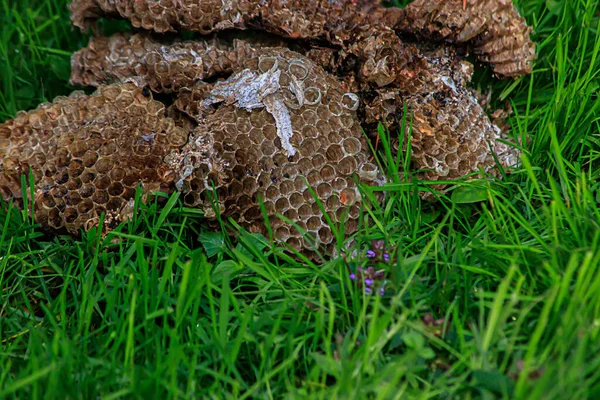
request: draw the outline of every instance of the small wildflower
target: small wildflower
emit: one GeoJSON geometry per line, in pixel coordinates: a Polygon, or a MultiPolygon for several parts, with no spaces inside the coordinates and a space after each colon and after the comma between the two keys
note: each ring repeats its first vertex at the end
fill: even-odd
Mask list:
{"type": "Polygon", "coordinates": [[[376,250],[380,250],[384,248],[385,244],[385,241],[383,240],[373,240],[372,243],[372,247],[376,249],[376,250]]]}
{"type": "Polygon", "coordinates": [[[375,251],[369,249],[368,251],[367,249],[367,257],[370,258],[375,258],[377,254],[376,255],[375,251]]]}
{"type": "Polygon", "coordinates": [[[350,279],[352,280],[356,280],[356,274],[352,273],[350,275],[350,279]]]}
{"type": "Polygon", "coordinates": [[[385,287],[381,286],[383,287],[380,287],[379,291],[379,295],[382,296],[386,295],[385,294],[385,287]]]}
{"type": "Polygon", "coordinates": [[[371,288],[367,287],[365,289],[365,294],[370,295],[374,292],[373,291],[371,288]]]}
{"type": "Polygon", "coordinates": [[[364,280],[366,286],[370,286],[369,287],[373,285],[374,281],[372,279],[368,278],[364,280]]]}
{"type": "Polygon", "coordinates": [[[388,253],[384,253],[383,256],[383,258],[386,263],[390,261],[390,255],[388,253]]]}

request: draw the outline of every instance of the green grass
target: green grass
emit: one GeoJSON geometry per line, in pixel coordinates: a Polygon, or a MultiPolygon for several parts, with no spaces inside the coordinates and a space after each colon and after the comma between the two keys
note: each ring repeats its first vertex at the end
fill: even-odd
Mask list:
{"type": "MultiPolygon", "coordinates": [[[[516,113],[510,119],[515,137],[527,138],[522,168],[502,181],[460,182],[435,206],[416,198],[413,183],[396,179],[386,186],[386,203],[365,210],[364,225],[356,236],[357,257],[344,259],[327,256],[323,265],[301,262],[263,238],[243,233],[234,242],[203,227],[199,213],[182,207],[175,195],[165,206],[140,205],[136,218],[102,240],[93,232],[79,239],[44,235],[24,213],[5,205],[0,208],[0,398],[340,398],[571,399],[600,398],[600,117],[599,0],[522,0],[517,3],[533,27],[540,54],[532,75],[515,81],[491,81],[497,106],[510,101],[516,113]],[[348,272],[366,259],[364,253],[372,241],[381,239],[393,249],[392,262],[386,266],[388,286],[386,296],[366,296],[351,282],[348,272]]],[[[70,28],[64,0],[0,0],[0,116],[2,120],[73,89],[67,85],[70,53],[87,43],[87,37],[70,28]]],[[[482,73],[479,82],[488,85],[489,73],[482,73]]]]}

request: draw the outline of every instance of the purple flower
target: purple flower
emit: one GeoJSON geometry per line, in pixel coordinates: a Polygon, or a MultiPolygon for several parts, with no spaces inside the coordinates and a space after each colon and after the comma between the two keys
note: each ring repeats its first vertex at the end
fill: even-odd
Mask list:
{"type": "Polygon", "coordinates": [[[368,249],[370,250],[367,250],[367,256],[368,258],[372,258],[376,257],[376,253],[372,250],[368,249]]]}
{"type": "Polygon", "coordinates": [[[384,296],[385,292],[385,287],[381,286],[383,287],[380,287],[379,291],[379,295],[382,296],[384,296]]]}
{"type": "Polygon", "coordinates": [[[369,287],[373,285],[374,281],[372,279],[368,278],[364,280],[366,286],[370,286],[369,287]]]}
{"type": "Polygon", "coordinates": [[[373,291],[371,288],[367,287],[365,289],[365,294],[370,295],[374,292],[373,291]]]}
{"type": "Polygon", "coordinates": [[[384,253],[383,256],[383,258],[385,262],[389,262],[390,260],[390,255],[388,253],[384,253]]]}
{"type": "Polygon", "coordinates": [[[351,273],[349,277],[350,277],[351,280],[356,280],[356,274],[352,273],[351,273]]]}

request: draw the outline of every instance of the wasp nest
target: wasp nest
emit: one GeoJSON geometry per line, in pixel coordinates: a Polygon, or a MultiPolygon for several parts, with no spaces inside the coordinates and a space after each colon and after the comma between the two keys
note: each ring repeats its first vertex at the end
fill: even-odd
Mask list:
{"type": "MultiPolygon", "coordinates": [[[[223,217],[231,217],[253,232],[267,233],[261,202],[276,238],[298,249],[314,248],[315,244],[330,245],[334,239],[329,223],[344,222],[348,233],[355,231],[358,224],[360,196],[357,183],[378,184],[381,178],[376,166],[368,162],[370,155],[356,113],[360,100],[355,94],[346,92],[335,78],[300,54],[281,48],[254,49],[242,44],[249,54],[246,58],[228,64],[229,78],[198,88],[183,88],[194,81],[195,74],[173,86],[175,74],[166,74],[170,79],[163,80],[155,73],[141,76],[156,84],[152,87],[180,87],[183,99],[194,93],[202,93],[204,98],[188,99],[187,104],[195,104],[199,123],[192,131],[186,131],[165,115],[165,107],[150,98],[150,92],[133,84],[103,86],[91,97],[79,95],[44,106],[5,124],[7,149],[4,155],[3,177],[14,177],[5,198],[16,197],[20,194],[19,174],[31,167],[36,171],[36,197],[41,196],[36,216],[44,225],[53,228],[67,227],[71,231],[92,226],[102,212],[109,212],[122,218],[123,208],[132,197],[137,184],[142,183],[147,190],[183,191],[185,205],[204,209],[207,218],[215,218],[218,211],[223,217]],[[34,152],[44,139],[51,144],[25,164],[12,167],[11,161],[26,149],[34,152]],[[25,135],[30,141],[17,141],[25,135]]],[[[128,77],[130,73],[124,71],[118,78],[128,77]]],[[[177,51],[179,45],[164,50],[177,51]]],[[[237,52],[233,48],[224,55],[237,52]]]]}
{"type": "Polygon", "coordinates": [[[32,171],[35,183],[34,190],[35,219],[44,227],[54,229],[66,228],[69,232],[77,233],[81,227],[88,229],[98,223],[100,216],[106,212],[109,228],[126,218],[128,202],[134,198],[137,185],[141,184],[146,191],[169,191],[175,176],[162,160],[166,155],[180,148],[187,142],[188,132],[165,115],[165,105],[152,99],[151,92],[132,83],[100,87],[91,97],[76,91],[70,96],[55,99],[53,103],[45,103],[33,111],[20,113],[13,119],[0,126],[0,188],[3,198],[21,200],[21,175],[32,171]]]}
{"type": "Polygon", "coordinates": [[[511,0],[468,0],[465,5],[462,0],[415,0],[404,9],[384,8],[371,0],[321,0],[310,2],[304,0],[280,1],[242,0],[172,0],[150,1],[124,0],[74,0],[70,6],[74,25],[84,28],[96,19],[103,16],[130,20],[134,27],[161,32],[176,32],[182,29],[200,32],[204,34],[231,29],[259,29],[290,38],[323,39],[337,45],[345,45],[351,42],[357,43],[365,32],[384,32],[390,30],[413,34],[425,39],[472,45],[480,60],[490,63],[497,75],[516,76],[531,72],[531,63],[535,56],[535,47],[529,38],[531,30],[516,10],[511,0]]]}
{"type": "MultiPolygon", "coordinates": [[[[381,185],[381,173],[374,164],[361,125],[371,134],[379,121],[396,128],[406,106],[412,126],[413,168],[429,180],[461,177],[482,170],[495,173],[496,162],[507,168],[517,163],[517,150],[505,144],[506,134],[491,122],[468,85],[473,66],[459,59],[447,45],[427,45],[423,39],[470,45],[482,61],[490,63],[499,75],[515,76],[528,72],[534,52],[527,27],[508,0],[469,1],[464,11],[461,2],[417,1],[405,9],[385,9],[368,0],[273,1],[251,0],[74,0],[70,7],[74,24],[82,27],[101,17],[126,18],[136,27],[159,32],[176,32],[182,29],[212,34],[202,40],[165,42],[147,33],[98,36],[72,57],[72,84],[99,87],[91,97],[78,92],[67,98],[59,98],[0,125],[0,189],[4,198],[21,201],[20,176],[31,169],[35,177],[35,218],[46,228],[76,231],[94,226],[105,212],[109,228],[128,217],[135,188],[141,183],[144,193],[181,191],[186,205],[203,209],[207,218],[231,217],[252,232],[268,233],[266,221],[277,239],[304,251],[334,243],[330,223],[344,222],[347,234],[357,230],[361,199],[358,184],[381,185]],[[263,30],[264,35],[231,34],[236,30],[263,30]],[[409,33],[411,44],[402,40],[409,33]]],[[[395,151],[403,151],[407,143],[395,142],[395,151]]]]}
{"type": "Polygon", "coordinates": [[[424,39],[444,40],[451,43],[471,43],[479,59],[490,64],[496,74],[506,76],[517,76],[530,73],[533,59],[535,58],[535,46],[530,39],[531,30],[517,11],[511,0],[468,0],[465,6],[462,1],[434,0],[416,0],[405,8],[403,17],[395,28],[405,32],[415,34],[424,39]]]}

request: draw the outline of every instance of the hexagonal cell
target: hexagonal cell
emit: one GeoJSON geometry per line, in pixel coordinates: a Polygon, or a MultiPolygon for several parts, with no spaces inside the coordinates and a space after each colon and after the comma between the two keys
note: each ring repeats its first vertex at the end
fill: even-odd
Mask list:
{"type": "Polygon", "coordinates": [[[321,220],[320,218],[316,216],[312,216],[312,217],[308,219],[307,224],[307,229],[310,231],[317,231],[321,228],[322,224],[321,220]]]}
{"type": "Polygon", "coordinates": [[[60,229],[63,225],[63,219],[61,215],[59,210],[57,208],[53,208],[49,210],[48,215],[48,224],[51,228],[56,229],[60,229]]]}
{"type": "MultiPolygon", "coordinates": [[[[94,193],[95,192],[95,188],[94,186],[90,184],[85,184],[87,185],[82,186],[80,190],[79,189],[79,194],[80,194],[82,198],[87,198],[91,197],[94,193]]],[[[84,212],[86,211],[81,211],[84,212]]]]}
{"type": "Polygon", "coordinates": [[[304,101],[306,105],[316,105],[321,103],[322,97],[322,90],[317,87],[308,87],[304,89],[304,101]]]}
{"type": "Polygon", "coordinates": [[[134,171],[132,171],[126,175],[122,180],[122,181],[125,186],[132,187],[137,186],[140,181],[140,176],[134,171]]]}
{"type": "Polygon", "coordinates": [[[306,178],[309,185],[314,188],[315,187],[322,181],[319,171],[314,170],[310,172],[309,173],[306,178]]]}
{"type": "Polygon", "coordinates": [[[67,182],[69,178],[68,172],[66,171],[62,171],[62,172],[56,175],[55,178],[55,182],[57,185],[61,185],[67,182]]]}
{"type": "Polygon", "coordinates": [[[343,155],[343,152],[341,146],[337,144],[331,144],[327,149],[325,154],[329,162],[336,162],[342,159],[343,155]]]}
{"type": "Polygon", "coordinates": [[[334,193],[324,201],[324,203],[326,207],[326,209],[331,210],[339,208],[341,204],[340,199],[340,195],[336,193],[334,193]]]}
{"type": "Polygon", "coordinates": [[[295,222],[296,221],[298,217],[298,211],[292,208],[290,208],[283,212],[283,215],[290,220],[295,222]]]}
{"type": "Polygon", "coordinates": [[[304,197],[299,193],[296,192],[291,194],[289,200],[291,206],[297,209],[298,208],[305,203],[304,197]]]}
{"type": "Polygon", "coordinates": [[[70,179],[69,179],[65,186],[66,186],[67,189],[71,191],[74,190],[79,190],[77,189],[81,188],[82,184],[81,180],[78,178],[72,178],[70,179]]]}
{"type": "Polygon", "coordinates": [[[302,243],[300,239],[296,237],[292,237],[288,239],[287,243],[293,248],[298,251],[301,251],[302,249],[302,243]]]}
{"type": "Polygon", "coordinates": [[[288,199],[284,197],[280,197],[275,203],[275,206],[276,210],[278,213],[282,213],[286,211],[289,207],[289,203],[288,199]]]}
{"type": "Polygon", "coordinates": [[[119,182],[113,182],[108,186],[108,190],[109,195],[114,196],[119,196],[123,193],[124,189],[123,185],[119,182]]]}
{"type": "Polygon", "coordinates": [[[228,188],[229,195],[232,197],[237,197],[244,193],[243,186],[241,182],[237,181],[232,181],[228,188]]]}
{"type": "Polygon", "coordinates": [[[80,195],[77,191],[70,191],[68,195],[68,203],[73,206],[76,206],[81,200],[82,199],[80,195]]]}
{"type": "Polygon", "coordinates": [[[243,186],[243,191],[247,193],[254,193],[257,187],[257,183],[255,179],[251,177],[247,177],[249,178],[245,178],[242,182],[243,186]]]}
{"type": "Polygon", "coordinates": [[[124,179],[126,175],[126,171],[122,168],[118,167],[112,170],[109,175],[112,180],[115,181],[120,181],[124,179]]]}
{"type": "Polygon", "coordinates": [[[276,238],[282,241],[287,241],[287,240],[290,236],[290,229],[286,226],[281,226],[276,229],[274,233],[276,238]]]}
{"type": "Polygon", "coordinates": [[[316,202],[315,202],[311,204],[311,208],[313,215],[321,215],[322,213],[321,208],[323,205],[316,202]]]}
{"type": "Polygon", "coordinates": [[[321,169],[320,173],[321,177],[324,182],[329,182],[334,178],[336,174],[334,168],[330,165],[326,165],[321,169]]]}
{"type": "Polygon", "coordinates": [[[50,209],[56,206],[56,203],[53,198],[49,193],[43,193],[39,199],[38,202],[42,204],[45,208],[50,209]]]}
{"type": "MultiPolygon", "coordinates": [[[[302,127],[301,132],[302,136],[305,138],[317,138],[319,135],[319,131],[316,126],[306,125],[302,127]]],[[[321,129],[321,126],[319,126],[319,129],[321,129]]]]}
{"type": "Polygon", "coordinates": [[[313,215],[313,213],[312,209],[310,205],[305,203],[306,204],[304,204],[298,208],[298,216],[303,219],[307,218],[313,215]]]}
{"type": "Polygon", "coordinates": [[[340,116],[339,120],[340,124],[343,129],[350,129],[354,127],[356,122],[357,122],[354,116],[349,114],[345,114],[341,116],[340,116]]]}
{"type": "Polygon", "coordinates": [[[236,131],[240,134],[245,134],[250,132],[252,128],[251,122],[249,118],[249,112],[242,110],[243,114],[238,116],[236,123],[236,131]]]}
{"type": "Polygon", "coordinates": [[[300,172],[301,173],[305,175],[311,171],[313,167],[310,158],[301,158],[298,162],[298,168],[300,172]]]}
{"type": "Polygon", "coordinates": [[[262,128],[262,132],[264,139],[272,142],[273,141],[277,138],[277,130],[274,124],[270,123],[271,124],[265,124],[262,128]]]}
{"type": "Polygon", "coordinates": [[[279,66],[279,63],[277,58],[276,57],[268,56],[259,56],[258,65],[258,70],[263,73],[265,73],[271,70],[277,70],[279,66]]]}
{"type": "Polygon", "coordinates": [[[195,192],[190,192],[186,193],[183,199],[184,203],[189,206],[194,206],[200,202],[200,197],[199,193],[195,192]]]}
{"type": "Polygon", "coordinates": [[[330,184],[326,182],[325,182],[318,185],[316,192],[319,197],[319,198],[324,199],[328,198],[332,193],[332,188],[330,184]]]}
{"type": "Polygon", "coordinates": [[[347,137],[343,139],[342,145],[345,152],[350,155],[353,155],[360,152],[362,150],[362,146],[359,139],[358,139],[354,137],[347,137]]]}
{"type": "Polygon", "coordinates": [[[56,152],[56,166],[60,168],[68,166],[71,159],[71,156],[69,152],[66,148],[59,148],[56,152]]]}
{"type": "Polygon", "coordinates": [[[77,205],[77,209],[79,213],[86,213],[92,210],[94,206],[93,202],[90,198],[85,198],[77,205]]]}
{"type": "Polygon", "coordinates": [[[111,179],[106,175],[99,175],[95,178],[94,183],[96,189],[104,190],[108,188],[109,187],[111,183],[111,179]]]}
{"type": "Polygon", "coordinates": [[[277,150],[273,141],[267,140],[261,144],[261,148],[260,148],[263,155],[271,157],[276,151],[277,150]]]}
{"type": "Polygon", "coordinates": [[[105,158],[101,158],[97,161],[95,166],[97,171],[100,173],[106,173],[110,172],[115,165],[115,161],[112,159],[108,157],[103,157],[105,158]]]}
{"type": "Polygon", "coordinates": [[[96,190],[91,197],[93,202],[99,204],[104,204],[108,202],[109,198],[109,196],[107,192],[103,190],[96,190]]]}
{"type": "Polygon", "coordinates": [[[343,139],[341,135],[340,134],[340,128],[338,127],[333,127],[332,130],[327,137],[328,141],[332,143],[341,143],[342,139],[343,139]]]}
{"type": "Polygon", "coordinates": [[[73,157],[81,157],[87,152],[88,148],[87,142],[79,140],[72,143],[69,147],[70,152],[73,157]]]}
{"type": "Polygon", "coordinates": [[[343,175],[349,175],[355,172],[357,167],[357,163],[355,158],[352,156],[348,156],[344,158],[338,163],[337,168],[338,172],[343,175]]]}
{"type": "Polygon", "coordinates": [[[262,217],[262,213],[260,207],[258,206],[252,206],[245,211],[243,215],[244,217],[247,221],[252,221],[258,219],[262,217]]]}
{"type": "Polygon", "coordinates": [[[344,179],[340,177],[333,179],[332,184],[333,188],[337,191],[341,191],[347,187],[347,181],[344,179]]]}
{"type": "Polygon", "coordinates": [[[331,230],[328,226],[324,226],[319,229],[318,234],[319,239],[321,243],[326,244],[328,244],[332,242],[334,238],[331,230]]]}
{"type": "Polygon", "coordinates": [[[78,160],[74,160],[69,164],[68,169],[68,173],[72,178],[79,177],[83,172],[85,168],[82,161],[78,160]]]}
{"type": "Polygon", "coordinates": [[[188,140],[188,133],[183,129],[178,127],[174,127],[170,132],[169,131],[167,136],[169,143],[170,143],[175,146],[183,146],[188,140]]]}
{"type": "Polygon", "coordinates": [[[271,199],[275,199],[279,197],[280,193],[279,189],[276,185],[272,185],[268,187],[266,191],[266,198],[271,199]]]}
{"type": "Polygon", "coordinates": [[[342,95],[341,102],[340,102],[343,107],[347,109],[352,111],[356,111],[359,108],[360,104],[360,99],[356,94],[352,93],[346,93],[342,95]]]}
{"type": "Polygon", "coordinates": [[[333,101],[329,103],[328,107],[331,114],[335,116],[339,116],[343,115],[345,110],[341,103],[333,101]]]}
{"type": "Polygon", "coordinates": [[[349,213],[349,217],[355,219],[357,219],[360,215],[360,207],[358,203],[353,205],[350,208],[349,213]]]}
{"type": "Polygon", "coordinates": [[[308,63],[302,60],[298,59],[290,60],[287,70],[289,74],[295,77],[298,81],[302,81],[306,79],[309,72],[309,68],[310,68],[308,63]]]}
{"type": "Polygon", "coordinates": [[[319,121],[319,117],[317,113],[313,110],[309,109],[305,109],[304,111],[303,109],[301,116],[307,126],[317,127],[319,121]]]}
{"type": "Polygon", "coordinates": [[[353,233],[357,231],[358,229],[358,221],[355,219],[350,219],[346,221],[345,226],[348,233],[353,233]]]}

